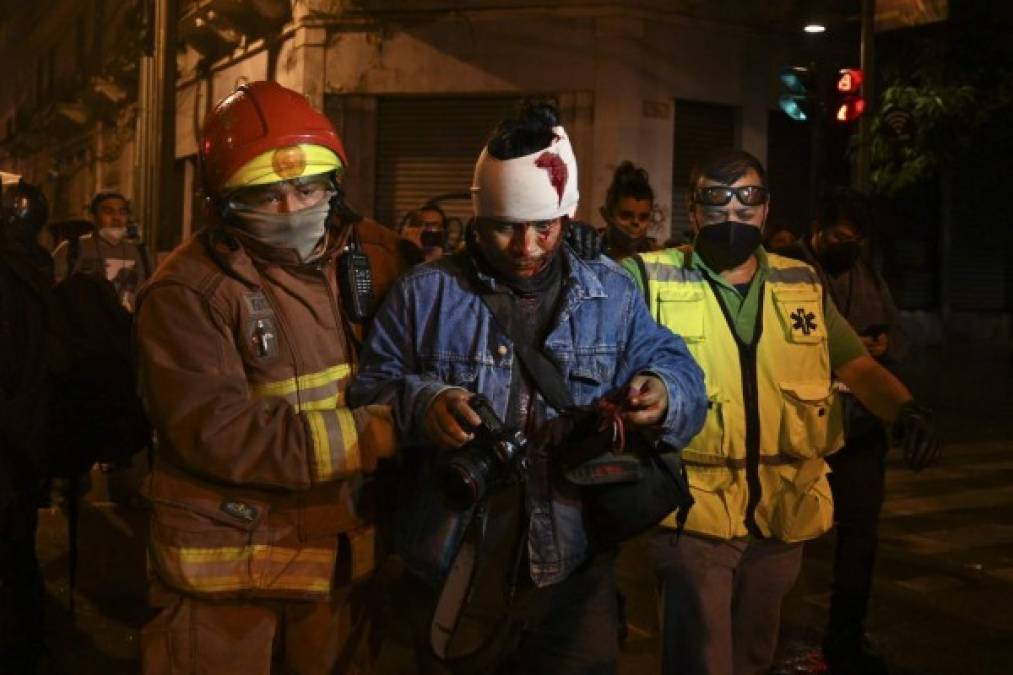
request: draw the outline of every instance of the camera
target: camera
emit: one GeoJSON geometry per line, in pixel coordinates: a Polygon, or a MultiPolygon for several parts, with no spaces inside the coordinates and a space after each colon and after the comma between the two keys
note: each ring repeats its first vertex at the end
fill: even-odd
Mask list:
{"type": "Polygon", "coordinates": [[[455,452],[440,471],[440,483],[445,500],[451,507],[462,510],[469,508],[480,501],[490,490],[501,486],[524,471],[527,440],[522,432],[507,428],[498,417],[488,399],[481,395],[473,395],[468,403],[482,421],[479,425],[469,429],[475,436],[473,440],[455,452]]]}

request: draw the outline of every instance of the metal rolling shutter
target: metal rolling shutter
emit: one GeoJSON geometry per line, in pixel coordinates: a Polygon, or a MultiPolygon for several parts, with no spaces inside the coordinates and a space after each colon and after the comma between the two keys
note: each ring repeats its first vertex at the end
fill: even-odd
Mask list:
{"type": "MultiPolygon", "coordinates": [[[[477,97],[380,97],[377,103],[377,154],[374,211],[377,221],[395,228],[406,213],[419,207],[432,198],[449,193],[469,193],[474,164],[493,127],[503,118],[516,112],[521,99],[517,97],[477,97]]],[[[456,216],[466,220],[471,214],[470,201],[465,198],[441,203],[448,216],[456,216]]]]}
{"type": "Polygon", "coordinates": [[[689,231],[688,217],[685,208],[689,175],[694,165],[712,151],[736,147],[737,107],[681,100],[676,100],[673,161],[672,214],[672,234],[689,231]]]}

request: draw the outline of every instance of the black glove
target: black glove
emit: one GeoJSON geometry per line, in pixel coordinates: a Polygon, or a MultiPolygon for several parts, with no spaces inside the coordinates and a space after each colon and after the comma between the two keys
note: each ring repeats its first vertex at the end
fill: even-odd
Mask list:
{"type": "Polygon", "coordinates": [[[568,226],[565,237],[566,241],[581,259],[588,260],[595,259],[604,252],[605,242],[604,232],[599,230],[588,224],[577,220],[570,220],[568,226]]]}
{"type": "Polygon", "coordinates": [[[893,427],[893,436],[895,441],[901,444],[905,461],[912,470],[917,472],[935,463],[940,457],[942,448],[933,419],[933,412],[927,407],[910,400],[901,406],[893,427]]]}

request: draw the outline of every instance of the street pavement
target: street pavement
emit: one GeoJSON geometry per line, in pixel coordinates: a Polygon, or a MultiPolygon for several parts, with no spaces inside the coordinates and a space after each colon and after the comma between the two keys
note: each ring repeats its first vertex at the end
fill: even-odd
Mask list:
{"type": "MultiPolygon", "coordinates": [[[[896,674],[948,674],[957,675],[1013,673],[1013,443],[988,441],[949,447],[946,459],[938,466],[914,475],[896,461],[891,462],[887,476],[887,494],[881,525],[881,543],[869,623],[870,636],[896,674]]],[[[823,672],[817,650],[826,619],[833,554],[832,537],[825,537],[806,546],[802,575],[785,604],[777,674],[823,672]]],[[[623,553],[621,579],[631,600],[631,633],[624,651],[621,674],[656,673],[657,623],[648,568],[639,541],[623,553]]]]}
{"type": "MultiPolygon", "coordinates": [[[[905,376],[918,396],[937,407],[947,446],[941,463],[916,475],[905,468],[894,451],[888,463],[887,487],[869,628],[871,638],[897,675],[961,675],[1013,673],[1013,393],[1009,351],[979,350],[922,353],[905,376]]],[[[47,581],[50,654],[43,672],[56,674],[113,675],[138,673],[138,628],[148,615],[144,604],[146,511],[122,508],[108,501],[103,475],[95,473],[93,490],[82,511],[75,612],[70,614],[67,568],[66,519],[58,507],[40,512],[39,554],[47,581]]],[[[817,648],[826,616],[833,546],[829,536],[807,544],[802,575],[785,603],[776,674],[821,672],[817,648]]],[[[624,675],[658,672],[658,646],[654,578],[640,539],[626,544],[619,562],[620,583],[628,599],[629,636],[623,648],[620,671],[624,675]]],[[[392,647],[384,651],[384,674],[413,673],[406,654],[392,647]]]]}

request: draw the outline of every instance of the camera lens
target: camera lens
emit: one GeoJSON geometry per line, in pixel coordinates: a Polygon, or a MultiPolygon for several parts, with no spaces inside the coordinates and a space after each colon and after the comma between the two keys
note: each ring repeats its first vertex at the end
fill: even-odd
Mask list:
{"type": "Polygon", "coordinates": [[[449,460],[440,473],[441,490],[448,505],[452,508],[459,510],[464,510],[472,506],[481,499],[485,492],[489,468],[486,460],[481,456],[479,451],[472,448],[464,450],[449,460]]]}

